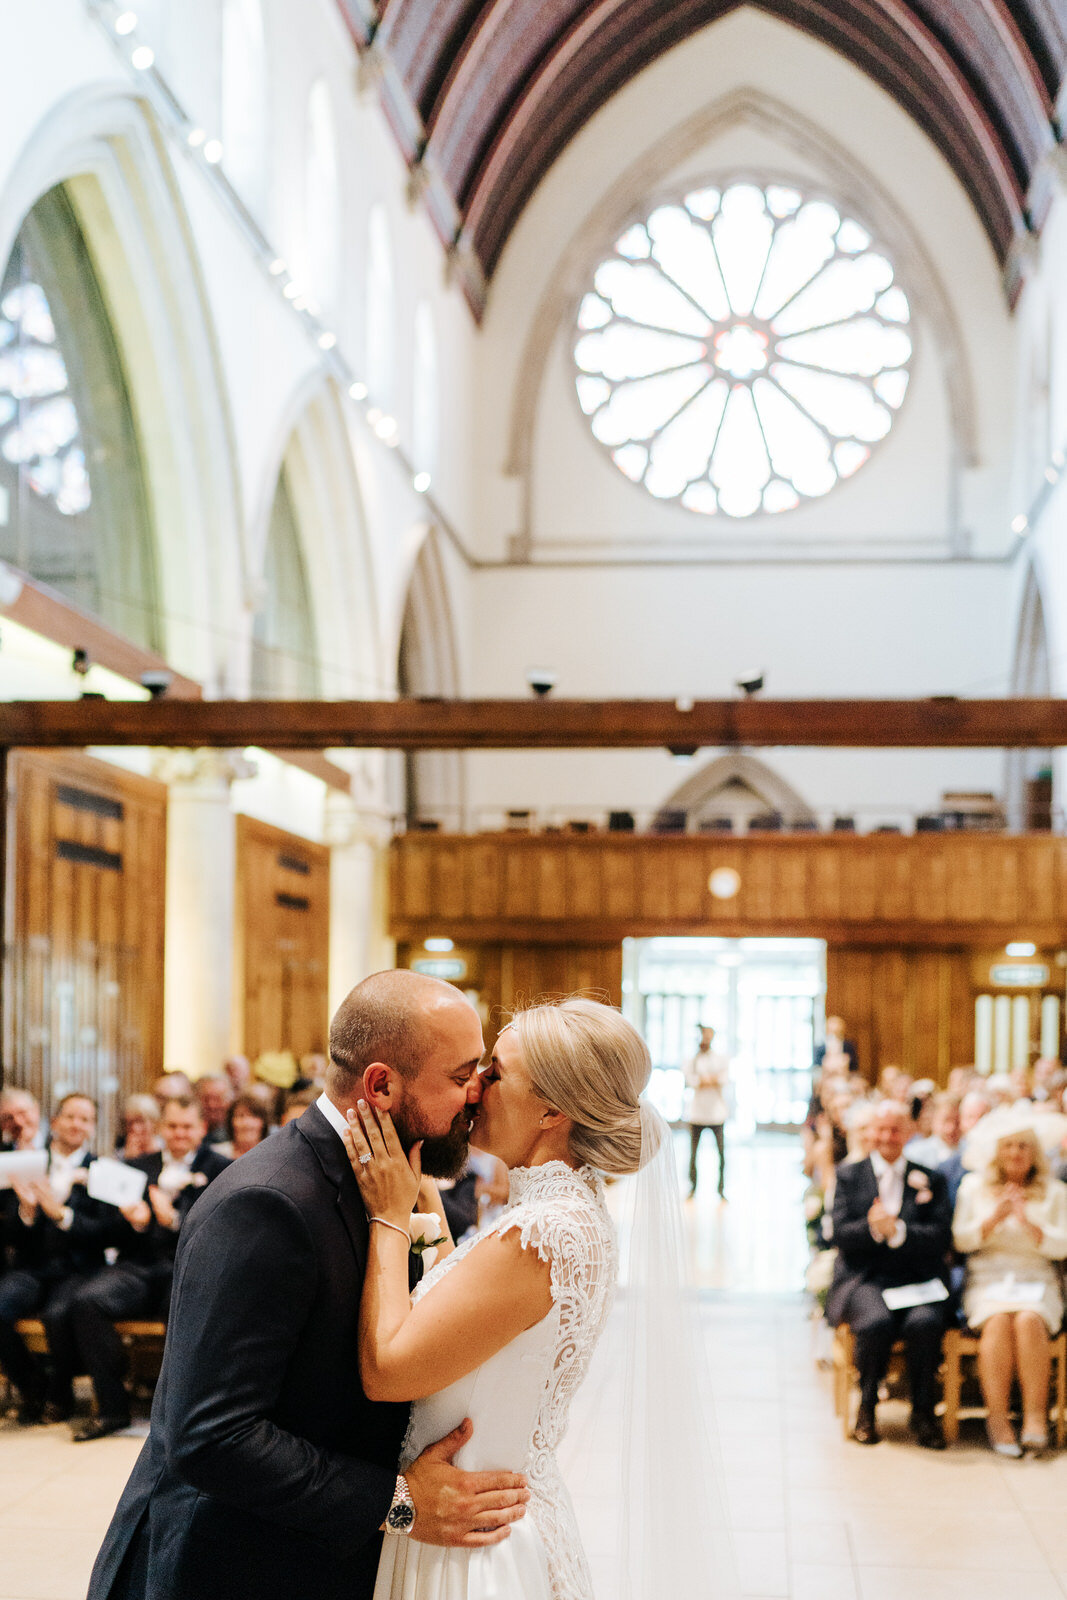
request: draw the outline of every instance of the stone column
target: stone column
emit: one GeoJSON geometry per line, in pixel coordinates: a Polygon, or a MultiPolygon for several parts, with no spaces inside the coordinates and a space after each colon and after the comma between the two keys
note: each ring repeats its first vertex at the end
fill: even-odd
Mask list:
{"type": "Polygon", "coordinates": [[[236,826],[229,793],[233,779],[254,775],[254,767],[237,751],[200,749],[163,751],[156,762],[156,776],[168,784],[166,879],[166,930],[164,984],[164,1059],[166,1067],[188,1071],[192,1077],[217,1070],[236,1044],[234,990],[236,826]]]}
{"type": "Polygon", "coordinates": [[[341,791],[330,790],[325,803],[324,841],[331,847],[330,908],[329,1006],[332,1013],[352,987],[370,973],[394,965],[396,948],[387,933],[388,846],[391,834],[388,816],[380,809],[362,806],[341,791]]]}

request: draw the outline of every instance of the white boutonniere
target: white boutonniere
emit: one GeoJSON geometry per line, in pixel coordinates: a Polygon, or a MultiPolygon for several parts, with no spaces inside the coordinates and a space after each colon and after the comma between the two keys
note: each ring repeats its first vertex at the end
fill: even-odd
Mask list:
{"type": "Polygon", "coordinates": [[[427,1271],[432,1266],[436,1256],[437,1247],[446,1241],[446,1237],[440,1217],[435,1213],[414,1213],[409,1224],[409,1233],[411,1240],[411,1252],[422,1259],[423,1266],[427,1271]]]}
{"type": "Polygon", "coordinates": [[[915,1191],[916,1204],[925,1204],[930,1202],[933,1197],[928,1178],[926,1174],[914,1169],[908,1176],[908,1183],[915,1191]]]}
{"type": "Polygon", "coordinates": [[[207,1174],[203,1172],[195,1172],[189,1174],[188,1185],[199,1188],[207,1185],[209,1180],[207,1174]]]}

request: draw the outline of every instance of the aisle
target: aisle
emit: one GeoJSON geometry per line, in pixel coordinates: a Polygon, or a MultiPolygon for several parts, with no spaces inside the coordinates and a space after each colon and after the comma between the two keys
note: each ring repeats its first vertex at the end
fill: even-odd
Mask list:
{"type": "MultiPolygon", "coordinates": [[[[794,1283],[803,1259],[795,1144],[768,1138],[732,1151],[731,1203],[721,1212],[710,1181],[691,1210],[691,1250],[707,1279],[733,1287],[706,1288],[700,1297],[728,1482],[729,1506],[746,1596],[796,1600],[1010,1600],[1064,1600],[1067,1595],[1067,1456],[1043,1462],[997,1463],[971,1431],[964,1445],[939,1456],[919,1451],[906,1440],[903,1407],[882,1408],[887,1438],[873,1450],[845,1443],[832,1411],[829,1377],[815,1367],[807,1308],[794,1283]]],[[[65,1427],[25,1431],[0,1424],[0,1600],[83,1600],[91,1562],[141,1440],[122,1436],[75,1448],[65,1427]]],[[[579,1397],[563,1455],[599,1583],[598,1600],[620,1600],[612,1562],[618,1551],[611,1509],[616,1467],[610,1425],[589,1426],[601,1397],[595,1381],[579,1397]]],[[[683,1600],[704,1600],[697,1589],[683,1600]]]]}

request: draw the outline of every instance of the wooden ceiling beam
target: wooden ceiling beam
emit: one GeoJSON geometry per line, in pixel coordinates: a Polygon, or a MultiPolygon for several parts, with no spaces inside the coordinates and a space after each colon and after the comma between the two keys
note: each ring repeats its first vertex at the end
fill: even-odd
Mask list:
{"type": "Polygon", "coordinates": [[[240,747],[313,751],[342,747],[418,750],[442,749],[667,748],[679,753],[720,746],[879,748],[1050,748],[1067,745],[1067,699],[767,700],[695,701],[688,710],[668,700],[431,700],[313,702],[160,700],[142,703],[87,698],[75,701],[11,702],[0,705],[0,747],[78,748],[87,746],[240,747]]]}

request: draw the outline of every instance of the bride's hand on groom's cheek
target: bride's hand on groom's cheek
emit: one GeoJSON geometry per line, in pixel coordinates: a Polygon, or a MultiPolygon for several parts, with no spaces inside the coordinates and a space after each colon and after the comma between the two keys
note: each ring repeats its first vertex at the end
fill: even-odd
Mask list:
{"type": "Polygon", "coordinates": [[[361,1100],[356,1111],[349,1111],[344,1143],[368,1213],[392,1222],[406,1230],[415,1205],[421,1181],[421,1145],[414,1146],[409,1156],[403,1151],[388,1111],[377,1112],[361,1100]]]}
{"type": "Polygon", "coordinates": [[[416,1510],[412,1538],[431,1545],[474,1547],[497,1544],[510,1536],[511,1524],[524,1517],[530,1494],[523,1475],[506,1472],[463,1472],[452,1465],[453,1457],[474,1431],[468,1418],[456,1430],[426,1449],[404,1473],[416,1510]]]}

